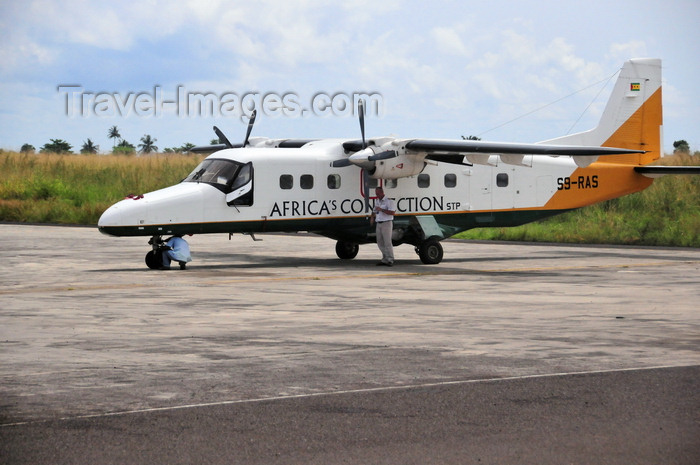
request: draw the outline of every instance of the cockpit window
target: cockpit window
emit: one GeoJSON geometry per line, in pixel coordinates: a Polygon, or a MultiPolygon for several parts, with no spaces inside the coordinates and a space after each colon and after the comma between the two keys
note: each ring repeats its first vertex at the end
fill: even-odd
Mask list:
{"type": "Polygon", "coordinates": [[[246,184],[251,180],[252,176],[252,164],[249,163],[242,166],[237,174],[233,183],[232,184],[232,190],[235,190],[240,187],[246,184]]]}
{"type": "MultiPolygon", "coordinates": [[[[227,192],[231,191],[234,180],[241,164],[230,160],[218,159],[206,159],[185,178],[182,182],[199,182],[211,184],[223,191],[227,192]]],[[[248,169],[247,176],[249,180],[250,172],[248,169]]]]}

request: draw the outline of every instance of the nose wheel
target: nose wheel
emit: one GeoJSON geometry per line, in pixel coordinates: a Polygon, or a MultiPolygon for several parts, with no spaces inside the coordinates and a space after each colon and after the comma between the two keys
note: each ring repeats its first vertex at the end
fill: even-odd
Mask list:
{"type": "Polygon", "coordinates": [[[147,253],[145,257],[145,262],[149,269],[159,269],[163,266],[162,261],[162,255],[160,251],[156,252],[152,250],[147,253]]]}
{"type": "Polygon", "coordinates": [[[152,250],[147,253],[145,257],[145,262],[149,269],[158,269],[162,268],[163,264],[162,257],[163,248],[165,245],[162,240],[161,236],[153,236],[148,243],[152,246],[152,250]]]}

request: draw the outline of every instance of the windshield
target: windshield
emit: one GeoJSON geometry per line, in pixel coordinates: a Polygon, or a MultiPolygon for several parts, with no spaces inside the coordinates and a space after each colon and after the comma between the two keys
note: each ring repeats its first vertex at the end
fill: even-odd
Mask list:
{"type": "Polygon", "coordinates": [[[230,188],[232,182],[236,173],[241,164],[230,160],[218,159],[206,159],[191,172],[182,182],[201,182],[211,184],[221,188],[230,188]]]}

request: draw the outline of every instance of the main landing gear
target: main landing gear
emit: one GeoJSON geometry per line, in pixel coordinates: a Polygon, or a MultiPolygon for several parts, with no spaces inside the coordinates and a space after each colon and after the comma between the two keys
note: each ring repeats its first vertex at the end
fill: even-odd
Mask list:
{"type": "Polygon", "coordinates": [[[347,260],[352,259],[356,257],[359,251],[359,244],[351,242],[343,241],[337,241],[335,249],[337,255],[340,259],[347,260]]]}
{"type": "Polygon", "coordinates": [[[443,258],[443,250],[442,246],[438,240],[433,238],[430,238],[415,248],[416,253],[418,254],[422,263],[427,264],[439,264],[443,258]]]}
{"type": "MultiPolygon", "coordinates": [[[[434,238],[430,238],[422,242],[414,249],[419,256],[422,264],[439,264],[443,258],[443,248],[438,239],[434,238]]],[[[337,255],[340,259],[347,260],[355,258],[359,251],[359,244],[345,241],[337,241],[335,249],[337,255]]]]}

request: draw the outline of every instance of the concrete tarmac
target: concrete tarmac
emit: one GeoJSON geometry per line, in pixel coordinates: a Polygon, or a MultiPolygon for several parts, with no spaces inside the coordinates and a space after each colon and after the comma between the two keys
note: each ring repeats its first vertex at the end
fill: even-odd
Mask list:
{"type": "Polygon", "coordinates": [[[396,248],[397,265],[392,268],[375,267],[380,253],[373,244],[363,245],[356,260],[337,260],[333,241],[311,235],[265,235],[256,243],[247,236],[206,235],[189,237],[194,260],[186,270],[152,271],[144,266],[148,238],[110,238],[88,228],[2,224],[0,232],[0,463],[62,464],[155,463],[422,463],[699,463],[700,454],[700,249],[546,245],[444,241],[445,258],[440,265],[422,265],[410,245],[396,248]]]}

